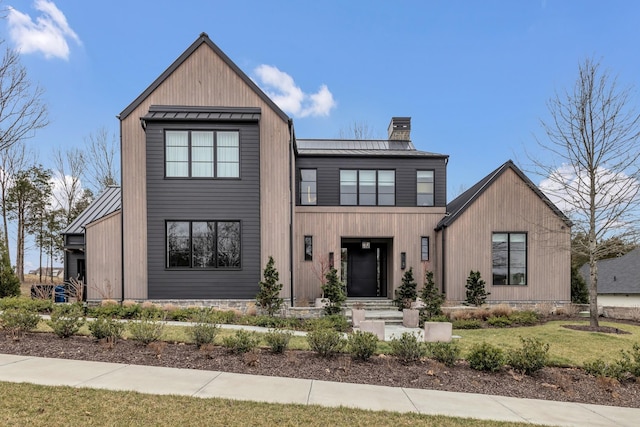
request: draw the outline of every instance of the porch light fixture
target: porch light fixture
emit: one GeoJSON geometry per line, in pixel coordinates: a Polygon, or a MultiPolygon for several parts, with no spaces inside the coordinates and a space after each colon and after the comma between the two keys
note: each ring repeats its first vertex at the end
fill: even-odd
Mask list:
{"type": "Polygon", "coordinates": [[[371,247],[371,242],[367,240],[362,240],[361,243],[361,248],[364,249],[370,249],[371,247]]]}
{"type": "Polygon", "coordinates": [[[406,252],[401,252],[401,269],[404,270],[406,269],[406,252]]]}

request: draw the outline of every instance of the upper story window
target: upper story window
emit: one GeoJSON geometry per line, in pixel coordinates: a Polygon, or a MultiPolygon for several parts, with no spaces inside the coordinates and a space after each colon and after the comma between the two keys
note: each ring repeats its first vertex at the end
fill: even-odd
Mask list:
{"type": "Polygon", "coordinates": [[[166,221],[167,260],[166,264],[167,268],[240,268],[241,253],[240,248],[240,222],[236,221],[166,221]]]}
{"type": "Polygon", "coordinates": [[[391,206],[395,205],[395,170],[340,170],[340,205],[361,205],[378,206],[386,205],[391,206]]]}
{"type": "Polygon", "coordinates": [[[165,134],[165,177],[205,178],[239,178],[239,131],[191,131],[167,130],[165,134]]]}
{"type": "Polygon", "coordinates": [[[493,233],[492,238],[492,258],[493,280],[494,285],[527,285],[527,233],[519,233],[493,233]]]}
{"type": "Polygon", "coordinates": [[[300,169],[300,205],[317,205],[317,179],[316,181],[317,171],[314,169],[300,169]]]}
{"type": "Polygon", "coordinates": [[[417,206],[434,206],[434,171],[417,171],[417,206]]]}

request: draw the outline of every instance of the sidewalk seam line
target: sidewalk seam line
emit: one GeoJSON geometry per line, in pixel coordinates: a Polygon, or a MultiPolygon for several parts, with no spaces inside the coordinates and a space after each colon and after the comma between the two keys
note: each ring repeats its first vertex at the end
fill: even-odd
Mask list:
{"type": "Polygon", "coordinates": [[[110,374],[117,372],[130,366],[133,366],[130,364],[121,365],[119,364],[113,364],[118,366],[118,368],[101,374],[73,385],[73,387],[81,387],[86,383],[110,374]]]}
{"type": "Polygon", "coordinates": [[[420,410],[418,409],[416,405],[410,397],[407,392],[405,387],[401,387],[401,389],[404,394],[407,398],[415,410],[418,414],[421,414],[420,410]]]}
{"type": "Polygon", "coordinates": [[[310,401],[311,395],[315,381],[315,380],[312,379],[311,382],[308,393],[306,403],[308,405],[310,405],[310,401]]]}
{"type": "Polygon", "coordinates": [[[214,377],[210,379],[207,383],[202,386],[196,391],[192,394],[190,395],[193,397],[198,397],[197,394],[201,392],[204,388],[208,386],[215,380],[224,372],[220,371],[215,371],[218,373],[214,377]]]}
{"type": "Polygon", "coordinates": [[[535,422],[530,419],[526,418],[522,415],[498,399],[498,398],[503,396],[487,395],[486,396],[491,400],[498,404],[509,411],[516,416],[523,420],[523,422],[530,423],[534,423],[535,425],[535,422]]]}
{"type": "Polygon", "coordinates": [[[586,404],[575,402],[578,406],[584,410],[589,411],[591,414],[596,415],[605,419],[610,422],[614,425],[618,426],[622,426],[625,424],[621,424],[618,422],[605,415],[593,410],[585,405],[589,405],[587,404],[586,404]]]}

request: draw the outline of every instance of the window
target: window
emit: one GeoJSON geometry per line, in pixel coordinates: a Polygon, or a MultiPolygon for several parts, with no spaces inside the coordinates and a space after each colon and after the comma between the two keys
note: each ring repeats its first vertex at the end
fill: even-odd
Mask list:
{"type": "Polygon", "coordinates": [[[313,237],[311,236],[304,236],[304,260],[307,261],[312,261],[313,259],[313,237]]]}
{"type": "Polygon", "coordinates": [[[421,237],[421,261],[428,261],[429,259],[429,237],[421,237]]]}
{"type": "Polygon", "coordinates": [[[417,206],[434,206],[434,171],[417,171],[417,206]]]}
{"type": "Polygon", "coordinates": [[[492,240],[493,274],[493,285],[527,285],[527,233],[493,233],[492,240]]]}
{"type": "Polygon", "coordinates": [[[340,205],[380,206],[384,205],[391,206],[395,205],[395,170],[340,170],[340,205]]]}
{"type": "Polygon", "coordinates": [[[187,131],[167,130],[165,134],[165,177],[215,178],[239,178],[239,131],[187,131]]]}
{"type": "Polygon", "coordinates": [[[300,169],[300,205],[317,205],[317,188],[316,173],[317,173],[315,169],[300,169]]]}
{"type": "Polygon", "coordinates": [[[236,221],[166,221],[167,260],[166,264],[167,268],[240,268],[240,222],[236,221]]]}

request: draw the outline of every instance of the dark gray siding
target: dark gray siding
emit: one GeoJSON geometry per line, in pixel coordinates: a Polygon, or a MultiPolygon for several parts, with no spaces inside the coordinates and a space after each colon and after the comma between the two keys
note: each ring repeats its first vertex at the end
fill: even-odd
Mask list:
{"type": "Polygon", "coordinates": [[[193,299],[254,298],[257,292],[260,275],[260,191],[259,126],[257,122],[220,123],[155,123],[149,123],[146,130],[147,146],[147,210],[148,232],[148,298],[153,299],[193,299]],[[240,179],[164,179],[164,129],[183,129],[240,130],[240,179]],[[241,222],[241,270],[208,269],[166,269],[165,224],[167,220],[224,220],[241,222]]]}
{"type": "Polygon", "coordinates": [[[434,206],[442,207],[446,205],[446,158],[422,157],[418,158],[378,157],[309,157],[299,156],[296,161],[297,174],[296,185],[296,201],[298,205],[300,200],[299,191],[299,170],[307,168],[317,170],[317,195],[318,205],[325,206],[340,206],[340,169],[378,169],[395,170],[396,184],[395,192],[396,200],[395,206],[403,207],[416,206],[416,171],[421,170],[434,170],[434,206]]]}
{"type": "Polygon", "coordinates": [[[67,281],[71,278],[76,278],[78,275],[78,260],[80,259],[85,260],[85,253],[78,251],[65,251],[64,262],[64,280],[67,281]]]}

